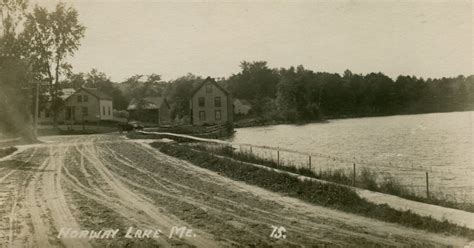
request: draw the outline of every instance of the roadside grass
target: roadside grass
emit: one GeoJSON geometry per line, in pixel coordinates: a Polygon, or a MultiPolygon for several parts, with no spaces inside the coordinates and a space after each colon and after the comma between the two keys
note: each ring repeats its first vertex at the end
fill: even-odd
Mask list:
{"type": "Polygon", "coordinates": [[[102,123],[98,126],[92,123],[85,124],[84,127],[80,124],[70,125],[58,125],[57,129],[50,125],[42,125],[38,130],[38,136],[63,135],[83,135],[96,134],[116,132],[117,130],[117,124],[112,122],[105,122],[107,123],[102,123]]]}
{"type": "Polygon", "coordinates": [[[150,144],[165,154],[186,160],[200,167],[214,171],[224,176],[253,185],[300,199],[307,202],[315,204],[388,222],[400,224],[409,227],[416,228],[438,233],[444,233],[462,236],[474,239],[474,230],[451,223],[447,221],[439,221],[430,217],[424,217],[409,211],[402,211],[394,209],[385,204],[374,204],[363,199],[353,190],[347,187],[340,185],[323,183],[307,180],[302,181],[290,175],[268,170],[233,160],[217,157],[205,151],[201,151],[178,144],[155,142],[150,144]]]}
{"type": "Polygon", "coordinates": [[[17,148],[15,147],[9,147],[5,148],[1,148],[0,151],[0,158],[7,156],[11,154],[16,151],[17,151],[17,148]]]}
{"type": "Polygon", "coordinates": [[[184,137],[175,136],[171,135],[163,134],[143,134],[138,132],[132,131],[128,133],[127,132],[126,136],[131,139],[170,139],[175,141],[179,143],[192,142],[196,142],[196,140],[184,137]]]}
{"type": "MultiPolygon", "coordinates": [[[[236,151],[233,147],[224,145],[208,145],[200,143],[196,143],[191,146],[199,150],[232,158],[241,161],[263,165],[273,168],[294,173],[313,178],[346,185],[353,186],[353,172],[339,168],[340,169],[330,169],[319,171],[319,172],[311,170],[306,167],[298,167],[290,163],[280,164],[276,161],[271,159],[259,157],[259,156],[249,152],[242,152],[236,151]]],[[[428,198],[419,195],[412,190],[404,186],[395,178],[389,175],[384,176],[383,180],[377,183],[378,176],[376,172],[369,169],[364,166],[356,176],[356,180],[355,187],[366,189],[382,193],[394,195],[403,198],[419,202],[451,208],[470,212],[474,212],[474,204],[470,203],[456,202],[445,197],[441,197],[437,195],[433,195],[428,198]]]]}

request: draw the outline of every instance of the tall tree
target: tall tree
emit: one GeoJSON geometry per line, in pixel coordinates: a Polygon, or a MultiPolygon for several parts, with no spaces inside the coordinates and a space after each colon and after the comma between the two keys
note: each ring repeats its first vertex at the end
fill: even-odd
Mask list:
{"type": "MultiPolygon", "coordinates": [[[[120,110],[124,110],[127,108],[128,102],[124,96],[122,92],[118,87],[118,84],[111,81],[111,80],[105,73],[101,72],[96,69],[92,69],[90,73],[84,74],[83,80],[84,82],[83,86],[88,87],[95,88],[109,95],[113,100],[114,105],[114,109],[120,110]]],[[[76,81],[80,81],[80,79],[76,77],[76,81]]]]}
{"type": "Polygon", "coordinates": [[[189,100],[191,99],[193,91],[197,85],[203,81],[203,78],[190,73],[185,76],[179,78],[171,82],[170,86],[168,90],[168,95],[170,96],[170,100],[175,104],[174,108],[172,110],[172,118],[182,119],[189,114],[190,110],[189,100]]]}
{"type": "Polygon", "coordinates": [[[0,47],[0,129],[0,133],[7,133],[15,136],[19,136],[31,141],[34,139],[31,127],[31,111],[30,106],[32,106],[31,101],[31,91],[28,90],[28,84],[31,80],[28,65],[25,60],[22,59],[17,56],[2,54],[2,50],[0,47]]]}
{"type": "Polygon", "coordinates": [[[243,61],[240,66],[242,71],[237,74],[233,75],[227,80],[228,82],[229,89],[233,95],[237,98],[252,100],[266,97],[275,98],[277,91],[277,84],[279,80],[277,71],[270,69],[265,61],[261,61],[251,62],[243,61]]]}
{"type": "Polygon", "coordinates": [[[56,5],[55,11],[50,12],[45,8],[37,5],[34,7],[32,13],[28,14],[24,26],[24,30],[21,36],[23,43],[23,53],[31,62],[35,79],[49,82],[49,94],[51,98],[51,108],[53,115],[54,125],[57,126],[58,111],[62,106],[62,101],[60,97],[61,91],[59,86],[60,78],[70,71],[71,67],[66,61],[69,56],[73,56],[80,46],[80,40],[84,37],[85,27],[79,23],[77,10],[61,2],[56,5]]]}
{"type": "Polygon", "coordinates": [[[20,56],[19,43],[18,37],[20,21],[25,17],[25,12],[27,8],[27,0],[2,0],[0,3],[0,94],[0,133],[7,133],[15,136],[19,136],[29,140],[34,139],[31,127],[32,120],[31,115],[31,91],[28,90],[31,80],[30,67],[27,60],[20,56]]]}

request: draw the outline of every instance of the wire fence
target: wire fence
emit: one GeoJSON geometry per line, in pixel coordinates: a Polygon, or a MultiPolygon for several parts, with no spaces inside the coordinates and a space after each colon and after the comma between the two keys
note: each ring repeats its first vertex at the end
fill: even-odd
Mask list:
{"type": "Polygon", "coordinates": [[[192,136],[172,133],[154,132],[141,132],[147,134],[168,135],[198,141],[202,141],[221,146],[232,146],[236,151],[244,153],[249,153],[260,158],[273,161],[282,166],[290,166],[298,168],[306,167],[314,172],[334,171],[337,170],[343,171],[346,175],[360,175],[364,168],[369,169],[375,177],[376,181],[380,182],[388,178],[396,180],[398,184],[410,190],[417,195],[427,197],[434,196],[450,201],[472,203],[474,202],[474,185],[471,177],[458,177],[459,173],[470,173],[466,171],[453,172],[454,168],[417,166],[413,163],[409,161],[401,163],[373,161],[356,158],[350,158],[315,152],[307,153],[284,148],[232,142],[213,139],[199,138],[192,136]]]}
{"type": "Polygon", "coordinates": [[[325,171],[334,171],[338,170],[342,171],[347,175],[360,175],[361,171],[365,168],[369,169],[376,176],[375,181],[380,182],[389,178],[394,179],[402,186],[408,189],[412,192],[418,195],[427,197],[434,196],[452,201],[473,203],[474,188],[472,182],[468,180],[460,181],[455,174],[448,169],[444,168],[437,168],[422,166],[416,166],[412,163],[399,164],[388,162],[377,162],[353,158],[349,158],[319,153],[306,153],[282,148],[263,146],[248,144],[231,144],[237,152],[249,153],[260,158],[273,161],[282,166],[290,166],[300,168],[304,167],[320,174],[325,171]]]}

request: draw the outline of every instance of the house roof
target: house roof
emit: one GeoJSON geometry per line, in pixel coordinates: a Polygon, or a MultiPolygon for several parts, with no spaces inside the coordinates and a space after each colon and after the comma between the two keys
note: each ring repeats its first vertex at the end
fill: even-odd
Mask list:
{"type": "Polygon", "coordinates": [[[60,91],[62,91],[62,95],[60,97],[64,100],[66,99],[73,94],[74,94],[75,90],[74,88],[64,88],[60,91]]]}
{"type": "MultiPolygon", "coordinates": [[[[75,90],[76,89],[70,88],[65,88],[61,89],[62,94],[59,96],[62,100],[66,100],[68,98],[73,94],[74,94],[75,90]]],[[[46,91],[44,95],[48,98],[48,101],[52,100],[50,98],[50,92],[48,91],[46,91]]]]}
{"type": "Polygon", "coordinates": [[[89,93],[97,98],[101,100],[112,100],[112,98],[106,94],[102,92],[95,88],[86,88],[84,87],[79,89],[74,93],[81,91],[79,90],[83,90],[89,93]]]}
{"type": "Polygon", "coordinates": [[[251,106],[251,104],[248,100],[244,99],[235,99],[234,102],[237,101],[239,101],[242,105],[246,105],[251,106]]]}
{"type": "MultiPolygon", "coordinates": [[[[147,110],[155,109],[159,109],[164,102],[168,107],[169,108],[170,107],[168,101],[163,97],[146,97],[142,99],[142,105],[143,103],[142,109],[149,109],[147,110]]],[[[135,99],[132,99],[127,108],[127,110],[133,110],[138,109],[138,103],[139,103],[138,99],[134,98],[135,99]]]]}
{"type": "Polygon", "coordinates": [[[194,97],[194,96],[199,90],[204,85],[208,82],[210,82],[225,93],[225,95],[229,95],[230,94],[225,88],[218,84],[215,80],[210,77],[208,77],[196,87],[192,93],[192,95],[190,96],[194,97]]]}
{"type": "Polygon", "coordinates": [[[87,92],[95,97],[100,100],[112,100],[112,98],[106,94],[102,92],[95,88],[84,88],[84,87],[75,91],[71,94],[65,98],[63,99],[66,100],[68,99],[77,93],[78,92],[82,90],[87,92]]]}

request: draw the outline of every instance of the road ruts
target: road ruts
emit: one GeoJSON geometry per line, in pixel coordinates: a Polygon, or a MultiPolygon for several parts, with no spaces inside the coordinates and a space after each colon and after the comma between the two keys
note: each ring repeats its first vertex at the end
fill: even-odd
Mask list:
{"type": "MultiPolygon", "coordinates": [[[[150,245],[189,247],[235,247],[243,246],[306,247],[314,245],[353,246],[462,246],[470,242],[465,238],[425,232],[309,204],[290,197],[232,180],[179,159],[167,156],[139,141],[127,140],[117,135],[88,135],[84,136],[64,136],[46,137],[43,144],[26,146],[6,161],[0,161],[0,247],[130,247],[130,243],[112,240],[101,242],[93,240],[57,238],[58,231],[62,228],[85,229],[91,226],[107,228],[112,224],[142,228],[159,228],[166,232],[173,226],[190,226],[200,235],[196,238],[172,239],[163,236],[150,245]],[[269,237],[272,225],[284,225],[288,230],[288,239],[276,240],[269,237]]],[[[132,240],[134,247],[141,247],[143,240],[132,240]]]]}
{"type": "Polygon", "coordinates": [[[18,245],[14,241],[16,237],[20,235],[24,231],[25,225],[21,225],[22,216],[21,215],[21,210],[19,203],[22,199],[25,188],[28,182],[28,178],[33,174],[29,170],[29,164],[37,152],[37,148],[33,148],[32,151],[19,153],[15,156],[21,160],[10,163],[4,161],[0,162],[0,214],[1,218],[0,227],[0,247],[4,247],[18,245]]]}

